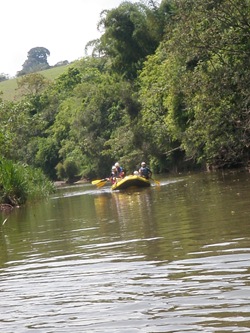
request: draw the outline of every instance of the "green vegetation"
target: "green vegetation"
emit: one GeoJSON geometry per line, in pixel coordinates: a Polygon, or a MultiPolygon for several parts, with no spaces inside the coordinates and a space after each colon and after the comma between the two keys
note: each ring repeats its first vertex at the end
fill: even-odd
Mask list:
{"type": "Polygon", "coordinates": [[[55,169],[56,169],[56,174],[58,179],[61,180],[66,180],[67,183],[73,183],[80,178],[77,176],[79,172],[79,170],[78,166],[75,161],[71,159],[66,159],[63,164],[60,161],[58,164],[55,169]]]}
{"type": "Polygon", "coordinates": [[[10,80],[1,81],[0,84],[0,95],[2,99],[7,100],[14,101],[15,99],[16,92],[17,86],[17,79],[8,79],[10,80]]]}
{"type": "Polygon", "coordinates": [[[46,196],[54,191],[53,183],[47,180],[41,170],[35,169],[29,166],[16,163],[16,164],[9,160],[4,159],[0,159],[0,205],[4,203],[9,204],[13,206],[17,206],[23,204],[28,200],[40,198],[46,196]]]}
{"type": "MultiPolygon", "coordinates": [[[[22,99],[22,96],[17,89],[18,89],[18,83],[17,83],[21,78],[20,76],[19,78],[15,78],[7,80],[0,82],[0,93],[2,93],[0,96],[3,100],[8,101],[13,101],[22,99]]],[[[65,65],[63,66],[59,66],[37,72],[38,73],[42,75],[47,79],[52,81],[54,80],[62,74],[65,73],[70,65],[65,65]]]]}
{"type": "Polygon", "coordinates": [[[92,56],[86,57],[66,67],[60,67],[37,73],[44,75],[56,70],[64,70],[61,74],[48,81],[33,72],[20,80],[18,90],[22,98],[16,101],[2,99],[0,106],[0,154],[10,160],[30,165],[43,171],[50,179],[82,177],[90,178],[107,176],[113,163],[118,160],[130,174],[142,160],[146,160],[154,172],[200,168],[227,168],[247,166],[249,161],[250,124],[249,120],[250,48],[250,4],[248,0],[163,0],[160,5],[150,0],[148,4],[124,2],[117,8],[103,12],[99,24],[103,32],[99,40],[89,42],[86,49],[92,48],[92,56]]]}
{"type": "Polygon", "coordinates": [[[17,76],[27,75],[28,74],[47,69],[50,67],[47,61],[47,56],[51,55],[50,54],[49,50],[43,47],[36,47],[29,50],[28,55],[26,60],[22,66],[22,70],[17,73],[17,76]]]}

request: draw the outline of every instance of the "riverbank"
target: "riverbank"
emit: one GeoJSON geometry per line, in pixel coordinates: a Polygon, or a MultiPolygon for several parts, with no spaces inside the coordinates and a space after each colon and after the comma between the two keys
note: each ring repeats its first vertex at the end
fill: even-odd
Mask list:
{"type": "Polygon", "coordinates": [[[62,181],[58,181],[54,182],[54,185],[56,188],[61,187],[68,185],[84,184],[90,182],[86,179],[81,179],[79,180],[74,182],[62,181]]]}

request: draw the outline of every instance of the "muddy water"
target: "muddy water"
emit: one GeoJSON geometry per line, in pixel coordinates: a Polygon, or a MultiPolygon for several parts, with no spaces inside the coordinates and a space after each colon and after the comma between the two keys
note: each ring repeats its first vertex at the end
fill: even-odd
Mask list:
{"type": "Polygon", "coordinates": [[[111,192],[108,186],[98,189],[90,184],[61,188],[48,200],[33,204],[17,210],[9,216],[0,215],[0,331],[6,333],[51,332],[120,332],[250,332],[250,175],[238,173],[221,174],[196,174],[157,178],[162,185],[128,192],[111,192]]]}

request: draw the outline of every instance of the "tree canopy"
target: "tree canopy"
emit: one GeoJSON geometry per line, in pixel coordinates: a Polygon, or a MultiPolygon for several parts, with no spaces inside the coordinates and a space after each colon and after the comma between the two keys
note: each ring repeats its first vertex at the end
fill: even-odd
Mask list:
{"type": "Polygon", "coordinates": [[[18,72],[17,71],[17,76],[19,76],[39,71],[47,69],[50,67],[48,63],[47,58],[50,54],[49,50],[43,47],[34,47],[28,51],[27,59],[25,61],[22,66],[22,70],[18,72]]]}
{"type": "MultiPolygon", "coordinates": [[[[135,3],[125,2],[116,8],[102,12],[99,27],[103,27],[103,33],[100,39],[91,45],[96,47],[93,56],[87,56],[71,65],[65,73],[52,82],[48,82],[44,85],[41,77],[32,80],[25,78],[23,82],[24,88],[28,84],[30,94],[23,93],[23,99],[18,102],[0,102],[0,141],[5,143],[0,145],[0,152],[6,158],[21,161],[42,169],[51,179],[55,179],[61,166],[74,161],[73,170],[79,170],[80,175],[87,178],[107,176],[113,163],[118,160],[122,163],[128,173],[136,169],[142,160],[147,160],[154,172],[195,168],[228,168],[238,166],[248,166],[249,161],[250,123],[249,105],[250,61],[249,27],[250,23],[250,4],[248,0],[164,0],[159,5],[153,1],[135,3]]],[[[48,53],[45,48],[43,60],[48,53]]]]}
{"type": "MultiPolygon", "coordinates": [[[[140,3],[133,4],[128,1],[124,1],[119,7],[109,10],[104,10],[101,14],[101,18],[98,24],[99,31],[104,31],[100,39],[94,42],[95,47],[94,52],[98,51],[98,53],[111,58],[113,70],[124,75],[128,78],[132,78],[136,76],[138,70],[142,68],[143,61],[145,60],[148,55],[154,53],[161,40],[163,33],[163,25],[164,19],[162,11],[169,8],[161,6],[159,9],[154,2],[150,1],[150,6],[140,3]]],[[[93,45],[93,42],[88,45],[93,45]]]]}

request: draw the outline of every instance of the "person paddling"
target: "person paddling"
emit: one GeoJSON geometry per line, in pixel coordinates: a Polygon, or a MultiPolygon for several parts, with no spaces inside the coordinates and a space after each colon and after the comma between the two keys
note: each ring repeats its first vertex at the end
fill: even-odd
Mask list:
{"type": "Polygon", "coordinates": [[[116,183],[116,181],[119,176],[116,166],[114,165],[113,167],[112,165],[110,177],[106,179],[109,180],[112,184],[116,183]]]}
{"type": "Polygon", "coordinates": [[[143,162],[142,161],[141,166],[139,170],[139,174],[142,178],[143,177],[147,179],[150,179],[152,175],[152,171],[148,168],[150,167],[147,167],[145,162],[143,162]]]}
{"type": "Polygon", "coordinates": [[[118,177],[123,178],[124,178],[124,176],[125,174],[123,169],[117,161],[115,164],[115,168],[116,167],[118,173],[118,177]]]}

